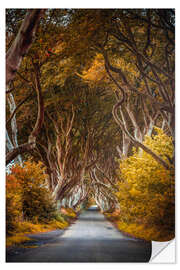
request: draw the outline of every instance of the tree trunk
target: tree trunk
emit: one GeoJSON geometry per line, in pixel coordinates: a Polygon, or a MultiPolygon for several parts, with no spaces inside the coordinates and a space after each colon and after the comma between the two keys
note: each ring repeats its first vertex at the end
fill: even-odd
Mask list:
{"type": "Polygon", "coordinates": [[[166,169],[169,169],[169,165],[159,156],[152,151],[152,150],[147,147],[142,143],[134,138],[128,131],[124,126],[123,123],[119,117],[117,111],[120,104],[121,106],[121,103],[119,102],[115,105],[114,106],[112,111],[113,115],[113,116],[116,122],[121,128],[124,133],[128,136],[131,141],[135,146],[139,147],[149,154],[159,163],[166,169]]]}
{"type": "Polygon", "coordinates": [[[27,53],[30,48],[31,45],[36,34],[40,19],[44,12],[44,10],[42,9],[30,9],[32,10],[28,10],[26,15],[23,21],[16,37],[12,45],[9,49],[6,55],[6,84],[8,85],[10,81],[12,81],[14,78],[23,58],[27,53]]]}
{"type": "Polygon", "coordinates": [[[13,160],[20,154],[22,154],[30,151],[36,147],[36,139],[38,135],[43,124],[44,118],[44,104],[40,82],[40,77],[39,79],[40,73],[38,66],[35,69],[35,77],[36,87],[38,106],[38,112],[36,122],[32,132],[31,133],[28,139],[28,143],[23,144],[15,148],[8,153],[7,152],[6,159],[6,164],[7,164],[13,160]]]}

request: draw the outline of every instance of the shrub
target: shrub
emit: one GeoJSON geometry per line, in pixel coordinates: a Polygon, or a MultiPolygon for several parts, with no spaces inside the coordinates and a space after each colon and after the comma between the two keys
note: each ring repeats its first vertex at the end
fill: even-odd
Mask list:
{"type": "Polygon", "coordinates": [[[61,207],[61,211],[62,213],[63,214],[71,218],[76,218],[77,214],[76,213],[73,209],[69,208],[67,208],[61,207]]]}
{"type": "Polygon", "coordinates": [[[60,213],[56,213],[55,218],[56,220],[63,223],[66,222],[66,221],[62,214],[60,213]]]}
{"type": "MultiPolygon", "coordinates": [[[[152,156],[141,150],[134,150],[133,155],[124,160],[120,161],[120,169],[118,173],[121,177],[121,181],[118,185],[119,189],[117,196],[120,203],[121,213],[121,222],[126,223],[126,231],[132,230],[132,233],[135,232],[135,226],[141,226],[142,224],[144,229],[151,229],[151,233],[149,237],[152,237],[151,241],[158,238],[156,232],[160,232],[159,237],[168,239],[172,237],[174,230],[174,169],[172,165],[170,170],[167,170],[155,160],[152,157],[152,156]]],[[[173,147],[172,138],[164,134],[162,130],[155,128],[157,134],[152,137],[146,137],[144,143],[156,153],[168,162],[169,158],[172,158],[173,152],[173,147]]],[[[142,235],[144,238],[143,231],[142,231],[142,235]]],[[[140,230],[138,234],[140,237],[140,230]]]]}
{"type": "Polygon", "coordinates": [[[31,161],[28,161],[23,164],[23,168],[17,164],[12,167],[11,174],[7,175],[6,194],[6,204],[7,234],[16,229],[16,225],[18,221],[27,220],[36,223],[40,222],[41,223],[45,222],[47,223],[55,217],[56,213],[56,205],[47,186],[46,181],[46,174],[44,173],[44,169],[41,162],[36,163],[31,161]]]}
{"type": "Polygon", "coordinates": [[[22,201],[21,199],[22,191],[21,187],[16,178],[14,175],[7,175],[6,184],[6,232],[9,236],[17,227],[17,223],[22,219],[22,201]]]}

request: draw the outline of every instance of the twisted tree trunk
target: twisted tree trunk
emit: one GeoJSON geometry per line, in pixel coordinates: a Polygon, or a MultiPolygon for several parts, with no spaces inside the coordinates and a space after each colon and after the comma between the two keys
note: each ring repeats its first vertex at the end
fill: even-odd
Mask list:
{"type": "Polygon", "coordinates": [[[6,84],[8,85],[10,81],[12,81],[14,78],[23,58],[27,53],[31,46],[38,28],[39,22],[45,10],[41,9],[31,9],[29,10],[28,10],[22,24],[14,41],[12,45],[9,49],[6,55],[6,84]]]}

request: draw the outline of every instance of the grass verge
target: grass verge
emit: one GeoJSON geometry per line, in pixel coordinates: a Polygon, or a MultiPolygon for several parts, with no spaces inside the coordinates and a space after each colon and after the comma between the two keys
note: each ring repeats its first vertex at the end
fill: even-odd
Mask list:
{"type": "Polygon", "coordinates": [[[122,221],[120,217],[114,213],[104,213],[105,217],[114,224],[117,229],[126,235],[136,238],[148,241],[160,241],[158,242],[168,241],[172,240],[175,236],[174,233],[170,233],[169,231],[164,230],[160,230],[156,227],[155,226],[151,226],[151,227],[144,224],[128,223],[122,221]]]}
{"type": "Polygon", "coordinates": [[[76,212],[71,209],[67,208],[69,209],[63,209],[62,213],[57,214],[55,218],[47,223],[37,223],[35,224],[29,221],[18,222],[16,225],[16,229],[8,234],[6,237],[6,247],[17,246],[18,246],[29,241],[33,240],[26,236],[26,234],[35,234],[43,232],[48,232],[54,230],[60,229],[62,230],[67,228],[70,224],[76,220],[77,216],[76,212]]]}

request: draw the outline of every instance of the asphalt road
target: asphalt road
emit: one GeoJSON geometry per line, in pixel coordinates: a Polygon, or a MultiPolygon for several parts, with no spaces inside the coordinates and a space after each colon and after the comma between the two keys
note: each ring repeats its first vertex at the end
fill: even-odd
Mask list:
{"type": "Polygon", "coordinates": [[[109,221],[108,222],[100,212],[92,210],[88,210],[81,214],[75,224],[71,225],[63,234],[56,231],[43,234],[43,233],[32,236],[33,238],[41,242],[41,246],[34,248],[28,248],[25,252],[17,254],[11,253],[7,254],[6,261],[9,262],[149,262],[151,255],[151,242],[147,242],[122,235],[109,221]]]}

